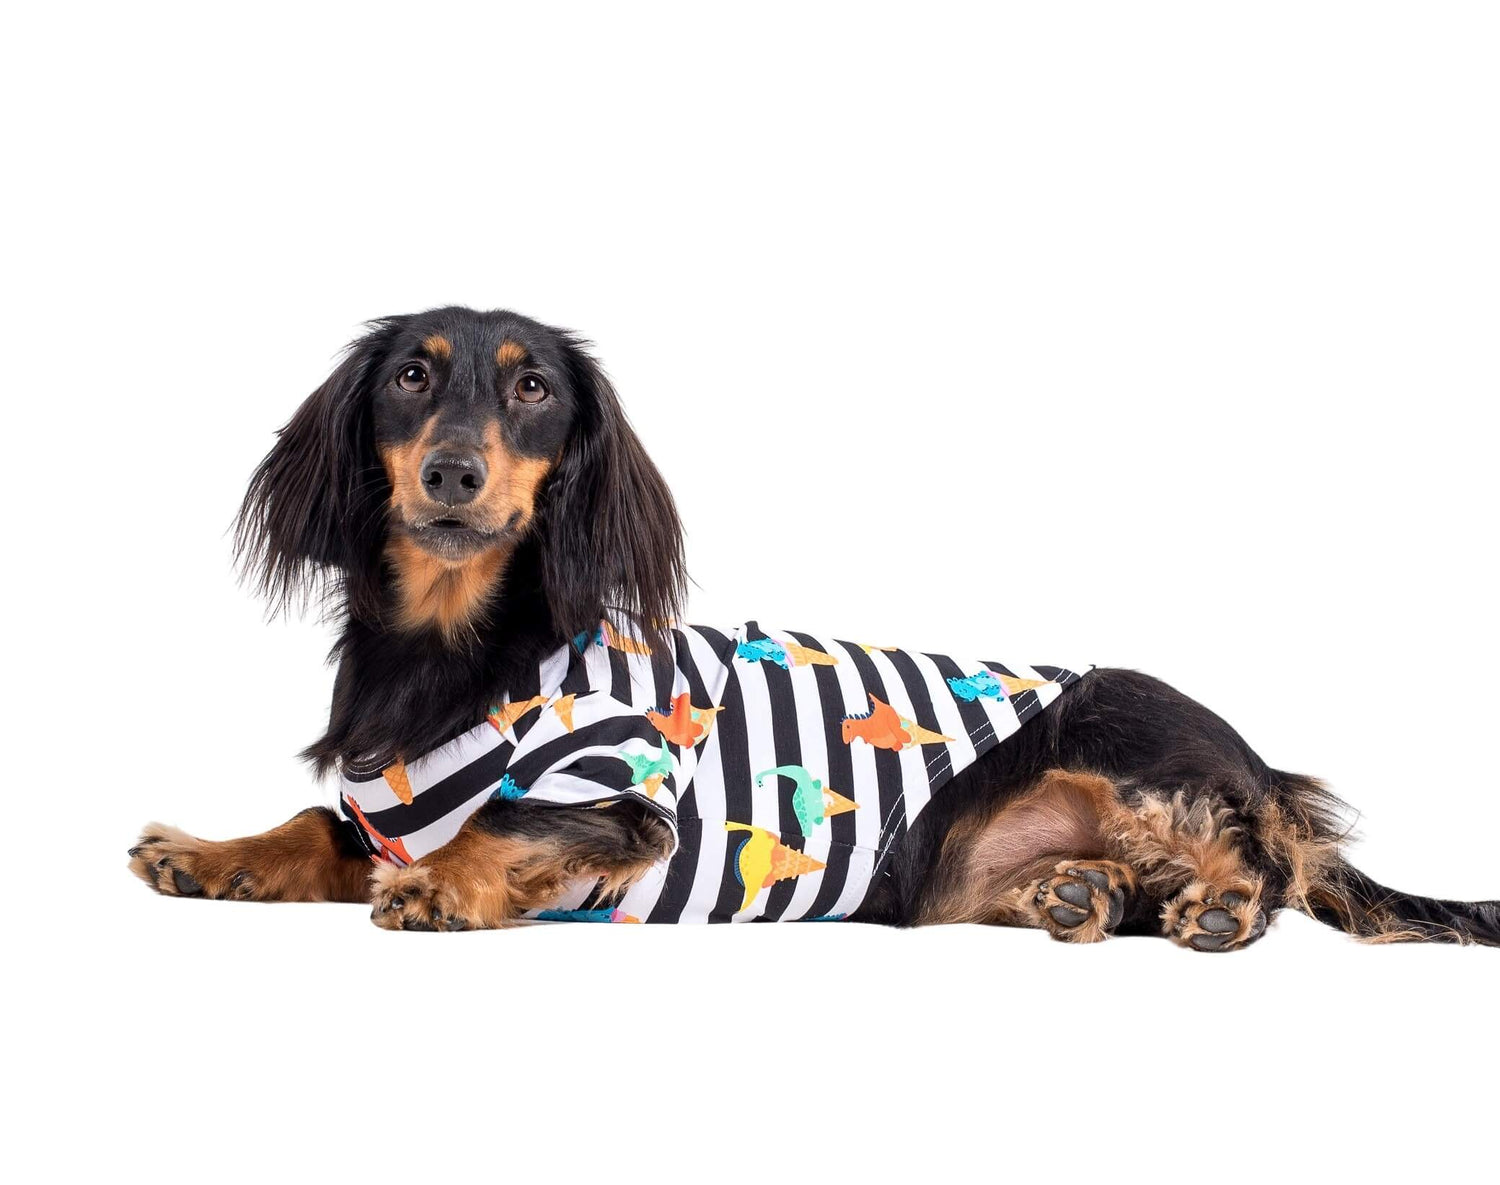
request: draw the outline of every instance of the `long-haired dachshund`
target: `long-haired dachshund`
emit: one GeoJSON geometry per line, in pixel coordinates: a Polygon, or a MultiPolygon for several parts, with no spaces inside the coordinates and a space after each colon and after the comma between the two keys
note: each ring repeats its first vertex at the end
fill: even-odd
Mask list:
{"type": "Polygon", "coordinates": [[[305,753],[318,772],[340,771],[342,814],[316,807],[261,835],[216,843],[153,824],[130,850],[132,870],[161,894],[242,900],[370,902],[375,923],[390,929],[485,929],[537,917],[651,921],[849,919],[904,925],[968,921],[1038,928],[1075,943],[1120,934],[1161,934],[1189,949],[1226,951],[1252,944],[1286,906],[1365,939],[1500,943],[1500,902],[1446,902],[1382,888],[1343,859],[1338,802],[1314,779],[1269,768],[1223,720],[1161,682],[1135,672],[968,661],[745,626],[727,632],[675,623],[685,584],[680,526],[670,493],[627,422],[613,388],[577,337],[510,313],[450,308],[376,321],[293,416],[250,481],[236,536],[244,568],[278,607],[324,592],[339,616],[338,669],[327,730],[305,753]]]}

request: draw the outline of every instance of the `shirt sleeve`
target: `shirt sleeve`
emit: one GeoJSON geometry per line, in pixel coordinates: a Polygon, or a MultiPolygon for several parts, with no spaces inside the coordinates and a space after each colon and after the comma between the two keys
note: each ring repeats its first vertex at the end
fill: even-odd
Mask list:
{"type": "Polygon", "coordinates": [[[666,821],[672,830],[675,851],[677,839],[676,809],[678,797],[692,771],[693,749],[670,743],[642,710],[598,688],[555,697],[547,702],[519,740],[495,797],[570,806],[593,806],[628,798],[636,799],[666,821]]]}

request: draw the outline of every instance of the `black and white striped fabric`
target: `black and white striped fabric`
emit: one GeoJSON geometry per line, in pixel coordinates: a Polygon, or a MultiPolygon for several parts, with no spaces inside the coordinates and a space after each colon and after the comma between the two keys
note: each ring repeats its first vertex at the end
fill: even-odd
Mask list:
{"type": "Polygon", "coordinates": [[[893,849],[926,804],[955,774],[1045,710],[1085,668],[1004,664],[821,639],[799,632],[762,630],[754,621],[728,633],[701,626],[673,627],[669,652],[658,653],[607,621],[548,658],[529,692],[493,706],[486,722],[419,759],[375,771],[342,770],[340,803],[377,858],[409,864],[441,846],[490,798],[510,798],[563,807],[590,807],[633,796],[672,824],[677,849],[617,901],[596,900],[592,884],[581,884],[535,918],[542,920],[704,922],[843,919],[858,908],[893,849]]]}

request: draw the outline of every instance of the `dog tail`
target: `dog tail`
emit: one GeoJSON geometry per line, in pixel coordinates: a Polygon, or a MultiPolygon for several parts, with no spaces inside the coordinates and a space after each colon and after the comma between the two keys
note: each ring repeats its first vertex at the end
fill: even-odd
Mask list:
{"type": "Polygon", "coordinates": [[[1340,849],[1350,830],[1340,822],[1345,806],[1317,779],[1271,770],[1272,802],[1262,820],[1262,839],[1288,876],[1287,904],[1332,927],[1371,942],[1425,941],[1500,946],[1500,901],[1452,901],[1410,894],[1385,887],[1346,861],[1340,849]]]}
{"type": "Polygon", "coordinates": [[[1385,887],[1341,859],[1312,901],[1311,917],[1371,942],[1423,941],[1500,946],[1500,901],[1454,901],[1414,895],[1385,887]]]}

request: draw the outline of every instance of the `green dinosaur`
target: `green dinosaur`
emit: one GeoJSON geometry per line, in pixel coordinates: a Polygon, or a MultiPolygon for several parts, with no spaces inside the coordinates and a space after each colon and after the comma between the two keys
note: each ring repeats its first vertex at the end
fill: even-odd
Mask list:
{"type": "Polygon", "coordinates": [[[756,776],[757,787],[762,785],[768,776],[786,777],[795,783],[792,799],[792,807],[804,834],[809,834],[813,828],[822,824],[827,816],[855,809],[857,804],[827,788],[802,765],[786,765],[763,771],[756,776]]]}
{"type": "Polygon", "coordinates": [[[618,757],[629,765],[632,771],[632,785],[638,785],[649,782],[654,778],[658,787],[661,780],[672,773],[672,759],[666,741],[662,740],[659,755],[654,757],[647,755],[618,752],[618,757]]]}

